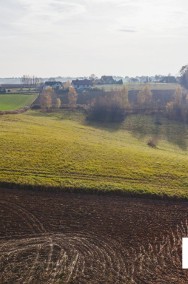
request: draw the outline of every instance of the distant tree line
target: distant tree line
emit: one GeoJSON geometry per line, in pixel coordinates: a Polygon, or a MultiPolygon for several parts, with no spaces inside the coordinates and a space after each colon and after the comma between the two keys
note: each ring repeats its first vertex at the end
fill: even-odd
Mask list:
{"type": "Polygon", "coordinates": [[[129,113],[145,113],[149,114],[153,113],[166,115],[168,118],[186,122],[188,122],[188,65],[182,67],[180,74],[179,81],[181,85],[178,85],[173,94],[167,101],[161,99],[154,95],[149,85],[145,84],[142,89],[137,92],[134,100],[130,99],[129,92],[127,87],[117,88],[119,87],[113,87],[107,91],[106,90],[97,88],[89,91],[85,90],[81,92],[77,92],[70,82],[66,82],[63,86],[63,88],[55,82],[55,87],[45,84],[45,85],[40,96],[40,105],[43,110],[48,111],[59,108],[66,104],[69,108],[74,109],[77,107],[79,95],[86,104],[87,114],[87,118],[90,120],[104,122],[122,122],[129,113]]]}
{"type": "Polygon", "coordinates": [[[35,76],[25,75],[24,74],[21,78],[21,82],[26,85],[37,85],[41,83],[42,81],[41,79],[35,76]]]}
{"type": "Polygon", "coordinates": [[[171,101],[167,103],[166,108],[166,113],[169,118],[185,122],[188,122],[188,65],[186,65],[182,67],[180,71],[180,77],[179,79],[181,86],[178,86],[175,91],[174,95],[171,101]]]}
{"type": "MultiPolygon", "coordinates": [[[[110,94],[104,94],[92,100],[88,115],[88,119],[93,120],[100,121],[119,122],[123,121],[126,115],[131,112],[134,113],[146,113],[150,114],[154,112],[155,113],[159,113],[165,115],[169,118],[185,122],[188,122],[188,65],[182,67],[180,74],[179,80],[181,85],[177,86],[172,97],[167,102],[165,105],[161,103],[159,99],[154,98],[153,94],[149,86],[150,85],[145,85],[137,94],[135,101],[130,102],[128,94],[128,90],[125,88],[119,89],[111,89],[110,94]]],[[[104,93],[104,91],[100,91],[104,93]]]]}
{"type": "Polygon", "coordinates": [[[136,100],[130,103],[128,95],[128,90],[125,89],[121,91],[116,90],[116,91],[101,95],[92,100],[88,113],[88,119],[97,121],[110,122],[120,122],[124,120],[126,116],[131,113],[160,114],[167,116],[168,118],[185,122],[188,122],[188,93],[180,86],[177,87],[171,99],[165,105],[161,105],[159,101],[155,99],[151,90],[149,86],[145,85],[137,94],[136,100]]]}

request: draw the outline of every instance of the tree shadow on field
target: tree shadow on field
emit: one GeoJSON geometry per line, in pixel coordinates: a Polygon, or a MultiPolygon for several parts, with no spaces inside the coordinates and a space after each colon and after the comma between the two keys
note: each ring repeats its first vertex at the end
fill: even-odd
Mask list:
{"type": "Polygon", "coordinates": [[[161,139],[168,141],[168,142],[177,146],[182,150],[185,151],[187,150],[188,142],[188,125],[186,124],[170,120],[162,116],[156,115],[129,115],[123,124],[123,128],[129,131],[138,139],[143,139],[147,137],[161,139]]]}
{"type": "Polygon", "coordinates": [[[54,118],[58,120],[69,120],[83,122],[85,119],[85,115],[84,111],[78,110],[73,110],[71,111],[67,109],[60,109],[58,110],[52,110],[48,111],[38,110],[36,112],[36,110],[29,113],[30,116],[39,117],[43,117],[54,118]]]}
{"type": "Polygon", "coordinates": [[[179,123],[173,126],[171,124],[167,124],[165,128],[164,129],[164,135],[169,143],[171,143],[177,145],[181,150],[186,151],[188,146],[188,138],[187,140],[188,134],[188,125],[184,123],[179,123]]]}
{"type": "Polygon", "coordinates": [[[85,121],[85,125],[96,128],[98,129],[107,131],[112,133],[117,131],[121,129],[123,124],[123,122],[97,122],[91,121],[86,119],[85,121]]]}
{"type": "Polygon", "coordinates": [[[27,114],[34,116],[43,117],[53,117],[59,120],[73,120],[82,124],[88,126],[95,128],[113,133],[117,132],[119,130],[124,130],[128,131],[134,135],[138,139],[142,140],[147,137],[152,138],[157,138],[158,142],[161,139],[168,141],[168,142],[177,146],[182,150],[185,151],[188,149],[188,124],[183,123],[167,119],[167,118],[161,115],[155,114],[157,115],[132,114],[126,116],[124,122],[103,122],[88,120],[86,115],[87,114],[81,111],[79,112],[71,112],[67,110],[60,110],[56,112],[51,112],[33,111],[27,114]]]}

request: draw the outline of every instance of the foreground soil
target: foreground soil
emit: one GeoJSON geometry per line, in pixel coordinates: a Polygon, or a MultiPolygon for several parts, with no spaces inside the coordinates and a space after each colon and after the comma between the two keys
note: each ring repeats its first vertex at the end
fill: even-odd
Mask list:
{"type": "Polygon", "coordinates": [[[181,245],[182,237],[188,236],[188,202],[161,201],[103,195],[91,195],[87,194],[42,192],[7,189],[0,189],[0,283],[85,283],[149,283],[181,283],[188,283],[188,271],[181,268],[181,245]]]}

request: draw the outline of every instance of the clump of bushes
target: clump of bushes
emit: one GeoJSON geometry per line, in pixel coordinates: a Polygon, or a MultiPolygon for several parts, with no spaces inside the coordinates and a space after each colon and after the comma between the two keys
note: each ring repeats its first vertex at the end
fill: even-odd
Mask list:
{"type": "Polygon", "coordinates": [[[101,122],[122,122],[125,118],[126,114],[126,110],[129,106],[128,99],[128,91],[124,89],[125,90],[123,90],[119,92],[118,91],[114,92],[103,92],[101,96],[96,97],[92,102],[88,111],[88,117],[87,115],[88,120],[96,121],[101,122]]]}
{"type": "Polygon", "coordinates": [[[157,148],[158,140],[158,138],[157,137],[153,137],[149,139],[147,143],[148,146],[153,148],[157,148]]]}

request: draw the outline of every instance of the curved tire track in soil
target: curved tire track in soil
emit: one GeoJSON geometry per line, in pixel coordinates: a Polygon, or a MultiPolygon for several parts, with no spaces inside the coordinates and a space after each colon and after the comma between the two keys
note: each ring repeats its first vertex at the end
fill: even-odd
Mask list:
{"type": "Polygon", "coordinates": [[[137,283],[154,284],[152,283],[161,284],[168,284],[166,283],[175,284],[186,284],[188,280],[188,271],[182,269],[182,261],[181,257],[182,243],[182,237],[188,236],[188,222],[183,223],[179,224],[174,232],[172,229],[172,231],[165,236],[164,236],[162,241],[160,241],[156,238],[153,245],[149,243],[147,247],[140,247],[140,252],[134,250],[132,256],[133,261],[131,265],[131,270],[132,274],[130,278],[131,282],[129,283],[137,283]]]}
{"type": "MultiPolygon", "coordinates": [[[[127,230],[137,229],[135,219],[131,218],[137,203],[132,199],[124,199],[118,198],[117,202],[113,204],[114,197],[110,198],[102,197],[91,197],[92,204],[89,199],[79,198],[75,195],[49,195],[49,200],[43,192],[37,196],[33,193],[17,191],[15,197],[13,192],[9,199],[5,193],[0,203],[0,210],[3,226],[8,226],[10,221],[10,230],[5,231],[0,241],[0,283],[31,284],[35,283],[46,284],[60,283],[71,284],[147,284],[186,284],[188,277],[188,271],[181,269],[181,247],[182,237],[188,236],[188,220],[173,227],[169,225],[170,229],[163,232],[153,239],[149,237],[143,244],[139,244],[139,235],[137,241],[137,245],[126,245],[133,231],[124,238],[123,231],[122,215],[125,216],[127,230]],[[66,224],[63,218],[68,220],[69,227],[63,226],[58,232],[53,230],[57,227],[56,223],[60,218],[66,224]],[[105,226],[107,221],[107,227],[112,226],[113,235],[106,231],[100,230],[101,226],[105,226]],[[82,224],[85,220],[83,216],[88,218],[88,223],[96,229],[94,230],[85,229],[86,223],[82,224]],[[16,225],[20,225],[23,229],[18,238],[16,230],[16,225]],[[119,222],[116,228],[113,220],[119,222]],[[100,207],[106,214],[101,215],[100,207]],[[50,212],[55,215],[49,220],[51,216],[50,212]],[[111,211],[107,210],[110,202],[110,207],[111,211]],[[73,220],[80,214],[78,220],[73,220]],[[8,220],[5,216],[9,213],[8,220]],[[110,213],[110,218],[105,216],[110,213]],[[121,231],[117,231],[120,225],[121,231]],[[49,206],[53,207],[51,212],[49,206]],[[131,219],[127,217],[130,213],[131,219]],[[21,195],[25,196],[23,200],[21,195]],[[94,213],[94,219],[91,218],[94,213]]],[[[142,216],[141,220],[146,222],[148,228],[152,226],[151,220],[146,218],[147,209],[147,201],[139,201],[141,205],[139,211],[142,216]]],[[[161,211],[163,216],[165,210],[169,212],[163,204],[161,211]]],[[[147,235],[140,234],[143,238],[147,235]]]]}
{"type": "Polygon", "coordinates": [[[24,220],[24,224],[30,228],[33,234],[43,233],[47,232],[46,231],[42,223],[30,212],[21,206],[9,201],[3,200],[5,201],[0,201],[0,207],[2,208],[4,207],[10,212],[14,215],[18,215],[18,217],[22,220],[24,220]]]}
{"type": "Polygon", "coordinates": [[[0,244],[1,279],[1,283],[64,283],[100,283],[145,283],[149,284],[158,283],[169,283],[173,284],[178,283],[187,283],[188,276],[188,272],[181,269],[181,245],[182,231],[188,231],[187,222],[186,225],[178,226],[176,231],[171,233],[163,238],[163,242],[159,243],[156,238],[155,245],[148,244],[148,248],[140,247],[140,252],[132,249],[126,251],[114,241],[110,239],[103,239],[93,235],[69,234],[51,234],[53,235],[44,234],[35,238],[8,241],[0,244]]]}
{"type": "Polygon", "coordinates": [[[88,283],[88,279],[92,279],[92,283],[97,283],[100,279],[100,283],[124,283],[126,280],[124,257],[122,252],[122,248],[118,248],[116,243],[111,240],[102,240],[102,239],[92,235],[68,234],[57,234],[49,235],[48,234],[32,238],[10,241],[0,247],[2,274],[2,283],[10,282],[19,283],[41,283],[59,283],[61,278],[61,283],[88,283]]]}

